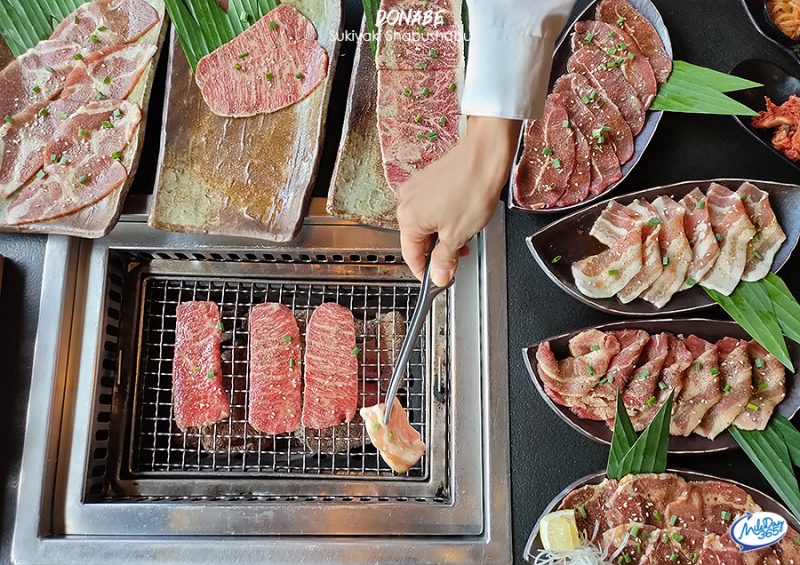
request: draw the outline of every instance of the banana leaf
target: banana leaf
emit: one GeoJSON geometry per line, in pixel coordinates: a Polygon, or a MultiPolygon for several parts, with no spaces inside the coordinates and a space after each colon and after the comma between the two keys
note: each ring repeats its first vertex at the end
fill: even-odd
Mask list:
{"type": "Polygon", "coordinates": [[[56,26],[78,7],[87,0],[0,0],[0,33],[14,56],[18,57],[34,46],[40,41],[48,38],[56,26]]]}
{"type": "Polygon", "coordinates": [[[227,13],[213,0],[166,0],[167,11],[174,24],[181,45],[194,72],[200,59],[236,37],[277,6],[279,0],[230,0],[227,13]]]}

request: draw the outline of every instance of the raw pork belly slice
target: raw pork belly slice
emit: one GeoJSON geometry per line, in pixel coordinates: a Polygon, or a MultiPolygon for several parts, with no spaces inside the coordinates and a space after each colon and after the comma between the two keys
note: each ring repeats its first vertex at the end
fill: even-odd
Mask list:
{"type": "Polygon", "coordinates": [[[667,505],[664,515],[666,521],[676,515],[678,524],[694,530],[710,532],[720,536],[726,536],[733,520],[747,512],[756,512],[760,509],[749,495],[742,489],[731,483],[716,481],[699,481],[686,483],[684,492],[667,505]],[[732,520],[727,520],[723,517],[729,514],[732,520]]]}
{"type": "Polygon", "coordinates": [[[69,41],[79,45],[82,52],[95,53],[112,49],[126,43],[133,43],[143,36],[159,22],[158,12],[145,0],[95,0],[82,5],[56,27],[50,38],[69,41]]]}
{"type": "Polygon", "coordinates": [[[721,398],[705,415],[703,419],[694,432],[709,439],[713,439],[720,433],[729,427],[745,408],[752,394],[752,370],[748,352],[748,341],[728,337],[721,340],[717,344],[720,363],[720,381],[723,393],[721,398]]]}
{"type": "Polygon", "coordinates": [[[305,341],[305,356],[304,391],[302,421],[303,426],[322,429],[351,421],[356,412],[358,400],[358,363],[355,353],[355,323],[351,311],[337,303],[325,303],[316,308],[308,322],[305,341]]]}
{"type": "Polygon", "coordinates": [[[229,416],[229,402],[222,385],[221,355],[220,350],[221,337],[219,308],[215,303],[194,301],[180,304],[176,312],[176,331],[172,379],[173,409],[175,422],[179,429],[185,431],[191,428],[199,428],[212,424],[229,416]]]}
{"type": "Polygon", "coordinates": [[[78,61],[72,57],[78,52],[78,45],[70,41],[58,40],[46,40],[40,42],[0,71],[0,118],[10,119],[30,106],[39,106],[57,96],[63,88],[66,77],[78,61]]]}
{"type": "Polygon", "coordinates": [[[246,117],[273,112],[292,105],[310,95],[326,78],[328,70],[328,56],[325,49],[318,43],[312,23],[294,8],[286,4],[281,4],[235,38],[198,61],[196,80],[206,103],[216,115],[228,117],[246,117]]]}
{"type": "Polygon", "coordinates": [[[616,492],[618,484],[616,480],[606,479],[598,485],[588,485],[575,490],[568,494],[561,502],[558,510],[576,510],[582,507],[585,512],[578,512],[575,516],[578,530],[591,539],[596,528],[603,531],[609,527],[607,508],[610,497],[616,492]]]}
{"type": "Polygon", "coordinates": [[[646,331],[640,330],[623,330],[610,332],[618,341],[620,350],[613,358],[606,372],[607,384],[597,385],[592,394],[609,400],[609,407],[613,408],[617,393],[624,390],[633,372],[637,362],[650,338],[646,331]]]}
{"type": "Polygon", "coordinates": [[[652,422],[661,407],[667,400],[670,394],[673,393],[673,403],[684,387],[684,373],[689,367],[693,359],[691,354],[680,339],[668,333],[668,352],[661,373],[658,387],[655,391],[656,403],[641,410],[631,419],[635,429],[644,429],[652,422]]]}
{"type": "Polygon", "coordinates": [[[386,405],[382,403],[369,407],[361,408],[360,413],[371,441],[379,452],[383,460],[397,473],[405,473],[417,463],[425,452],[426,447],[418,431],[411,426],[407,413],[397,398],[395,398],[388,426],[383,424],[386,405]]]}
{"type": "Polygon", "coordinates": [[[713,267],[720,253],[719,246],[712,227],[708,208],[706,204],[706,196],[696,187],[692,192],[685,196],[679,203],[687,209],[684,221],[684,229],[692,250],[693,258],[687,273],[687,280],[701,281],[704,277],[713,267]]]}
{"type": "Polygon", "coordinates": [[[722,393],[720,386],[718,352],[717,346],[693,335],[683,340],[684,344],[692,355],[693,361],[686,373],[684,387],[675,404],[670,429],[670,435],[687,436],[693,432],[708,410],[721,399],[722,393]]]}
{"type": "Polygon", "coordinates": [[[595,18],[606,23],[619,26],[632,36],[641,51],[648,59],[654,71],[655,76],[659,83],[665,83],[672,71],[672,61],[666,50],[660,37],[650,21],[637,10],[626,0],[604,0],[598,5],[595,18]]]}
{"type": "MultiPolygon", "coordinates": [[[[446,23],[438,26],[427,26],[420,35],[416,23],[401,22],[396,26],[383,26],[379,32],[377,53],[378,71],[377,119],[384,171],[388,184],[395,192],[414,173],[422,170],[447,153],[456,145],[464,121],[460,113],[460,94],[463,83],[464,67],[463,44],[461,40],[461,3],[453,0],[436,0],[427,8],[439,13],[446,23]],[[416,33],[416,38],[405,37],[416,33]]],[[[421,10],[421,4],[411,0],[382,0],[380,8],[387,13],[393,10],[409,12],[421,10]]]]}
{"type": "Polygon", "coordinates": [[[587,183],[574,186],[571,178],[566,195],[558,202],[557,206],[569,205],[565,201],[565,197],[574,193],[580,193],[583,197],[575,202],[570,199],[570,205],[585,200],[590,192],[594,194],[600,194],[609,186],[621,178],[621,171],[618,156],[612,151],[607,151],[599,142],[603,133],[604,124],[598,123],[593,115],[575,92],[568,90],[549,95],[554,101],[565,108],[568,113],[567,127],[575,132],[576,148],[576,159],[574,175],[588,167],[587,183]],[[582,145],[586,146],[585,152],[582,145]]]}
{"type": "Polygon", "coordinates": [[[593,225],[590,231],[590,235],[600,242],[608,247],[611,247],[626,236],[632,223],[643,221],[638,214],[629,208],[621,205],[616,201],[611,201],[603,210],[600,216],[593,225]]]}
{"type": "Polygon", "coordinates": [[[572,50],[576,51],[585,47],[596,49],[602,54],[606,61],[606,68],[619,67],[623,75],[635,89],[641,102],[645,109],[649,108],[657,93],[658,85],[651,65],[647,58],[642,54],[633,38],[626,32],[614,25],[599,21],[578,21],[575,26],[575,31],[572,37],[572,50]]]}
{"type": "Polygon", "coordinates": [[[659,308],[663,307],[671,299],[673,295],[685,286],[687,271],[692,261],[692,251],[684,231],[684,224],[685,208],[666,196],[661,196],[652,203],[658,213],[658,217],[652,221],[661,221],[661,229],[659,239],[663,269],[660,275],[646,291],[640,297],[659,308]]]}
{"type": "Polygon", "coordinates": [[[293,431],[301,425],[301,358],[300,335],[297,323],[290,309],[280,303],[259,304],[251,309],[249,321],[249,335],[250,365],[248,422],[257,430],[265,434],[280,434],[293,431]]]}
{"type": "Polygon", "coordinates": [[[532,209],[551,208],[560,200],[567,190],[575,163],[575,141],[571,128],[564,128],[564,122],[569,120],[567,110],[550,97],[545,102],[544,112],[541,119],[528,123],[525,135],[524,149],[516,173],[515,197],[518,203],[532,209]]]}
{"type": "Polygon", "coordinates": [[[779,223],[770,204],[768,193],[761,190],[748,182],[744,182],[737,191],[741,199],[745,209],[757,232],[750,241],[745,268],[741,280],[750,281],[756,281],[762,279],[769,273],[775,256],[787,238],[779,223]]]}
{"type": "Polygon", "coordinates": [[[629,83],[620,70],[616,68],[607,69],[604,55],[593,49],[581,48],[572,55],[567,63],[569,72],[580,73],[585,77],[597,92],[610,99],[617,107],[635,135],[642,130],[645,119],[645,109],[638,97],[635,88],[629,83]]]}
{"type": "Polygon", "coordinates": [[[750,242],[756,233],[756,229],[749,218],[739,195],[716,183],[712,183],[707,193],[707,204],[712,225],[717,239],[721,241],[720,254],[713,268],[701,282],[702,286],[715,290],[727,296],[734,290],[742,277],[747,261],[747,253],[750,242]]]}
{"type": "Polygon", "coordinates": [[[643,265],[640,271],[618,294],[618,299],[624,304],[628,303],[637,298],[661,276],[664,268],[661,251],[660,240],[661,224],[648,222],[652,218],[658,217],[658,212],[653,205],[641,199],[637,199],[629,205],[628,209],[635,213],[643,225],[643,265]]]}
{"type": "Polygon", "coordinates": [[[632,158],[634,151],[634,141],[631,129],[614,103],[602,94],[597,92],[583,75],[576,73],[569,73],[559,78],[556,82],[553,89],[553,93],[570,93],[575,95],[589,115],[576,111],[577,118],[581,120],[580,128],[588,127],[592,130],[605,128],[604,136],[612,141],[618,161],[623,164],[632,158]]]}
{"type": "Polygon", "coordinates": [[[775,357],[770,354],[759,344],[754,340],[748,343],[748,352],[752,367],[752,395],[747,402],[746,409],[734,420],[733,425],[746,430],[761,430],[765,428],[775,408],[784,398],[786,393],[785,380],[785,368],[775,357]]]}
{"type": "Polygon", "coordinates": [[[624,288],[640,271],[643,263],[642,256],[642,223],[633,219],[629,215],[614,215],[614,221],[618,228],[627,230],[626,235],[600,254],[588,257],[572,264],[571,269],[576,285],[582,294],[594,298],[610,298],[624,288]]]}
{"type": "Polygon", "coordinates": [[[648,402],[655,402],[651,399],[656,388],[668,351],[668,334],[662,333],[651,336],[633,373],[623,393],[623,400],[628,411],[634,414],[648,407],[648,402]]]}
{"type": "Polygon", "coordinates": [[[415,70],[382,70],[380,76],[382,81],[378,91],[377,113],[384,171],[388,183],[395,192],[414,173],[425,168],[451,150],[458,140],[460,117],[459,97],[457,89],[451,86],[458,83],[458,71],[454,69],[415,70]]]}
{"type": "Polygon", "coordinates": [[[114,157],[125,149],[141,121],[141,112],[138,105],[126,101],[107,100],[88,104],[63,123],[45,150],[45,155],[56,156],[50,158],[41,173],[20,194],[9,207],[6,219],[7,224],[22,224],[58,218],[80,210],[97,202],[124,184],[127,179],[127,169],[114,157]]]}
{"type": "Polygon", "coordinates": [[[39,107],[31,107],[19,114],[13,123],[0,127],[0,196],[10,196],[37,173],[53,156],[44,154],[44,149],[63,121],[84,105],[94,101],[101,92],[106,99],[126,99],[138,82],[143,72],[156,50],[155,45],[133,45],[87,65],[79,63],[66,79],[65,88],[59,98],[39,107]]]}

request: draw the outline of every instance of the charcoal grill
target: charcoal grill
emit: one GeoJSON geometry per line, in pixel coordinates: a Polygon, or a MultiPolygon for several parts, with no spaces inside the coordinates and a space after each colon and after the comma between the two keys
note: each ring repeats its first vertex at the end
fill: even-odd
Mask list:
{"type": "Polygon", "coordinates": [[[148,228],[140,215],[126,216],[108,238],[92,242],[51,236],[46,252],[43,296],[12,555],[21,563],[192,562],[493,563],[510,562],[504,239],[502,210],[473,242],[454,286],[438,297],[412,354],[400,396],[429,450],[407,473],[394,473],[371,446],[360,418],[327,431],[304,430],[278,435],[263,435],[247,425],[249,307],[272,300],[289,306],[302,327],[315,306],[329,301],[349,307],[356,318],[360,400],[368,405],[383,399],[419,287],[401,260],[396,233],[357,226],[314,213],[324,204],[316,201],[301,235],[291,246],[163,233],[148,228]],[[171,374],[177,304],[194,299],[219,303],[223,325],[223,383],[231,401],[231,417],[201,430],[180,431],[172,419],[171,374]]]}

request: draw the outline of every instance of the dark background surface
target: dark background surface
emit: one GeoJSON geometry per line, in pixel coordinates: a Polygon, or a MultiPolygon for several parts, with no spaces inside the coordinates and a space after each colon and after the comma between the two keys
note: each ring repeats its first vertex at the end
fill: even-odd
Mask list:
{"type": "MultiPolygon", "coordinates": [[[[605,467],[607,449],[584,438],[568,428],[540,399],[522,363],[521,349],[528,344],[553,335],[612,320],[566,296],[537,268],[524,245],[524,238],[543,226],[553,218],[512,211],[507,215],[512,489],[514,560],[521,561],[522,551],[533,524],[549,501],[570,482],[605,467]]],[[[4,370],[0,380],[0,433],[4,445],[0,454],[0,481],[4,485],[0,503],[0,563],[8,562],[29,389],[37,319],[45,238],[31,235],[0,235],[0,254],[7,256],[0,292],[0,359],[4,370]]],[[[737,177],[800,183],[800,174],[740,130],[731,118],[666,114],[647,152],[616,194],[684,180],[724,177],[737,177]]],[[[735,0],[655,0],[670,31],[676,58],[728,72],[741,60],[754,57],[773,60],[800,75],[800,65],[753,30],[740,3],[735,0]]],[[[344,45],[338,64],[334,95],[328,117],[328,131],[316,195],[324,197],[334,162],[352,61],[353,45],[344,45]]],[[[705,457],[671,458],[670,465],[715,473],[770,491],[744,454],[737,451],[705,457]]],[[[152,182],[153,160],[143,156],[143,167],[134,192],[147,193],[152,182]]],[[[797,254],[782,273],[796,294],[800,289],[797,275],[800,259],[797,254]]],[[[347,29],[357,29],[360,15],[360,1],[347,0],[347,29]]],[[[146,146],[157,145],[157,127],[150,125],[146,146]]],[[[709,317],[724,317],[719,309],[702,312],[709,317]]],[[[589,1],[579,0],[576,11],[589,1]]]]}

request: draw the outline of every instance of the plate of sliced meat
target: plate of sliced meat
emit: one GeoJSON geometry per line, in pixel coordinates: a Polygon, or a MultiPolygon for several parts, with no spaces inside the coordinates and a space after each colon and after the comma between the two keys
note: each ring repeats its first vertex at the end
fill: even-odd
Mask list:
{"type": "Polygon", "coordinates": [[[735,116],[737,123],[756,139],[795,168],[800,170],[800,136],[797,132],[800,127],[800,77],[769,61],[753,59],[742,61],[730,73],[758,82],[764,86],[734,92],[729,95],[760,114],[755,118],[735,116]]]}
{"type": "MultiPolygon", "coordinates": [[[[788,530],[783,539],[773,545],[748,552],[748,563],[797,563],[800,558],[800,524],[784,506],[763,492],[737,482],[698,472],[668,469],[666,473],[627,475],[618,481],[606,478],[605,471],[585,476],[571,484],[552,500],[541,516],[557,510],[574,512],[576,525],[586,546],[606,556],[608,562],[636,565],[647,563],[743,563],[741,549],[730,539],[729,530],[733,524],[747,513],[770,512],[787,519],[788,530]]],[[[526,545],[524,557],[530,564],[543,562],[536,557],[544,551],[539,539],[541,518],[535,525],[526,545]]]]}
{"type": "MultiPolygon", "coordinates": [[[[550,407],[574,429],[598,442],[607,443],[611,441],[617,394],[621,394],[634,428],[641,431],[650,423],[670,394],[674,393],[669,452],[684,454],[705,453],[733,448],[737,444],[726,430],[731,425],[746,429],[764,429],[774,411],[791,419],[800,409],[800,389],[781,364],[734,322],[702,319],[664,320],[618,322],[582,330],[545,340],[523,350],[526,365],[537,389],[550,407]]],[[[792,343],[789,349],[793,362],[800,362],[800,345],[792,343]]]]}
{"type": "Polygon", "coordinates": [[[511,176],[509,206],[539,212],[562,212],[600,198],[619,184],[638,162],[654,133],[663,113],[648,110],[660,86],[666,81],[672,70],[672,50],[669,35],[655,6],[648,0],[602,0],[590,4],[565,31],[555,50],[551,78],[551,94],[547,97],[542,118],[525,123],[521,134],[518,158],[511,176]]]}
{"type": "Polygon", "coordinates": [[[735,179],[688,181],[641,191],[596,204],[559,220],[526,239],[536,261],[556,284],[576,299],[603,312],[632,316],[684,313],[711,306],[715,303],[703,288],[710,288],[729,296],[741,280],[755,281],[782,269],[800,239],[800,219],[795,212],[800,205],[800,186],[781,183],[735,179]]]}
{"type": "Polygon", "coordinates": [[[0,73],[0,115],[4,116],[0,134],[0,231],[20,231],[54,233],[94,238],[103,236],[115,225],[136,170],[143,140],[151,84],[154,76],[158,49],[166,32],[164,0],[93,0],[85,3],[57,25],[50,36],[7,64],[0,73]]]}

